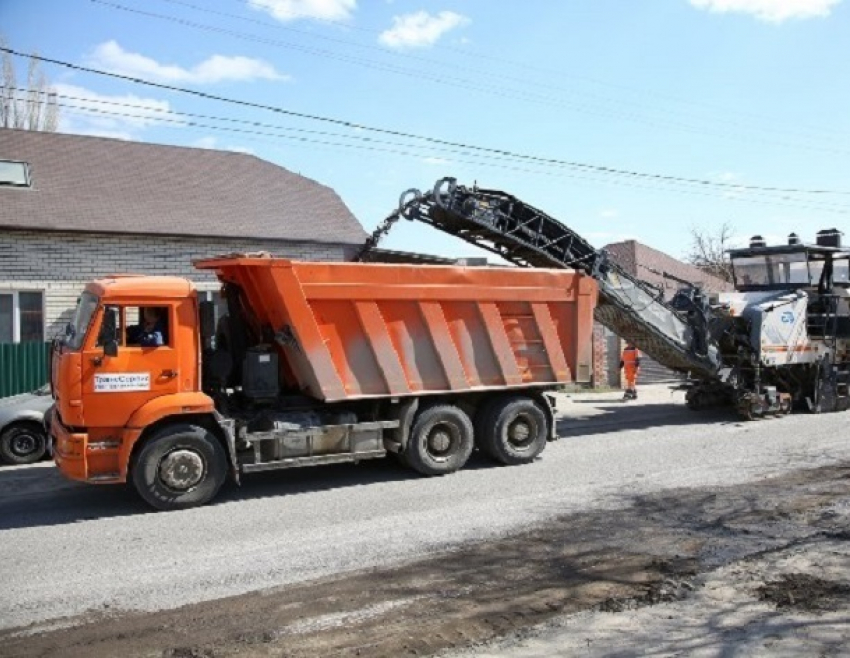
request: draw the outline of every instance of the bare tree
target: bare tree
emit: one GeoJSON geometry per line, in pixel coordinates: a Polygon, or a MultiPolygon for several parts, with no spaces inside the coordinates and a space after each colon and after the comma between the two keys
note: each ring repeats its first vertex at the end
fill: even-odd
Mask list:
{"type": "Polygon", "coordinates": [[[733,278],[731,264],[726,254],[726,250],[730,248],[730,241],[733,235],[732,225],[725,221],[719,228],[712,230],[696,227],[691,227],[691,248],[685,260],[709,274],[727,282],[732,282],[733,278]]]}
{"type": "MultiPolygon", "coordinates": [[[[0,90],[0,127],[10,127],[14,124],[12,119],[14,112],[16,93],[16,79],[14,65],[12,58],[8,53],[3,53],[2,58],[2,87],[0,90]]],[[[0,46],[5,46],[6,42],[0,36],[0,46]]]]}
{"type": "MultiPolygon", "coordinates": [[[[12,55],[3,52],[0,67],[0,127],[49,132],[55,132],[58,127],[58,106],[56,92],[49,84],[38,60],[31,58],[28,64],[26,89],[19,87],[12,55]]],[[[0,45],[6,46],[5,40],[0,36],[0,45]]]]}

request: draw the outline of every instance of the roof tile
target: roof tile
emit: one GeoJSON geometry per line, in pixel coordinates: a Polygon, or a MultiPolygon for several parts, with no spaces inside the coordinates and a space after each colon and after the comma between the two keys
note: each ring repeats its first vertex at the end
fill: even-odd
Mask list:
{"type": "Polygon", "coordinates": [[[84,136],[0,129],[0,159],[28,161],[33,185],[31,189],[0,187],[0,227],[22,229],[250,238],[353,244],[363,244],[367,234],[339,196],[329,187],[249,154],[205,149],[180,147],[84,136]]]}

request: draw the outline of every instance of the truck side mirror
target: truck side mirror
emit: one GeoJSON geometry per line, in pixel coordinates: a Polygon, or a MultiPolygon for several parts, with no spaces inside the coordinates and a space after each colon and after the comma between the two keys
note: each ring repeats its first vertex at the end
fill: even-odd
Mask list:
{"type": "Polygon", "coordinates": [[[104,344],[104,356],[114,357],[118,355],[118,345],[117,340],[110,340],[104,344]]]}
{"type": "Polygon", "coordinates": [[[99,342],[103,347],[104,355],[111,357],[117,356],[118,351],[117,318],[118,309],[114,307],[105,307],[104,312],[103,319],[99,338],[99,342]]]}

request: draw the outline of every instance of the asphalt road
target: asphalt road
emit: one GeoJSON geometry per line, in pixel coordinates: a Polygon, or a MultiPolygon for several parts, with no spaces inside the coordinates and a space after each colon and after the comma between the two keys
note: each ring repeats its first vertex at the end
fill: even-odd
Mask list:
{"type": "Polygon", "coordinates": [[[738,484],[805,468],[827,465],[850,458],[846,413],[820,416],[803,415],[743,424],[724,412],[691,413],[682,406],[680,396],[664,389],[644,390],[640,404],[621,404],[616,394],[583,394],[561,402],[560,441],[550,444],[540,460],[523,467],[499,468],[474,459],[463,472],[444,478],[423,479],[388,461],[264,474],[245,478],[241,489],[231,485],[212,506],[180,512],[152,513],[124,487],[96,487],[64,481],[50,464],[0,470],[0,629],[35,624],[34,631],[74,623],[73,617],[92,613],[163,609],[353,570],[408,561],[463,543],[513,533],[568,512],[618,508],[634,495],[672,488],[738,484]]]}

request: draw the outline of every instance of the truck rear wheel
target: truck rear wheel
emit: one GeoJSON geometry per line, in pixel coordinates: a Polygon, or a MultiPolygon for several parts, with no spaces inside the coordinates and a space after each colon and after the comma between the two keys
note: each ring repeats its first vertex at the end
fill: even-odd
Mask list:
{"type": "Polygon", "coordinates": [[[464,466],[471,454],[473,447],[473,427],[468,415],[458,407],[451,405],[438,405],[426,409],[418,414],[411,430],[404,458],[408,465],[421,474],[430,476],[447,474],[458,470],[464,466]]]}
{"type": "Polygon", "coordinates": [[[509,397],[491,402],[484,411],[478,429],[477,444],[483,453],[493,460],[507,466],[532,462],[545,448],[548,435],[548,420],[545,412],[536,401],[527,397],[509,397]]]}
{"type": "Polygon", "coordinates": [[[133,463],[131,476],[134,487],[142,498],[153,507],[160,510],[172,510],[200,506],[212,500],[225,480],[227,468],[227,459],[221,444],[214,435],[202,428],[190,425],[181,425],[165,429],[146,442],[133,463]]]}

